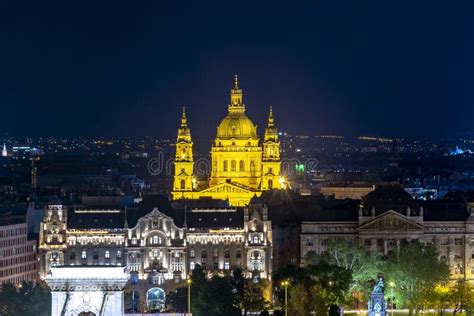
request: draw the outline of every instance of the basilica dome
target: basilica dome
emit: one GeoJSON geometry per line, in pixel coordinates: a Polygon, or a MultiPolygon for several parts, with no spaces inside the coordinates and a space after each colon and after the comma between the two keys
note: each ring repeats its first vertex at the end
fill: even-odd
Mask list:
{"type": "Polygon", "coordinates": [[[217,129],[217,138],[226,139],[234,138],[245,139],[256,139],[257,137],[256,127],[250,119],[242,112],[238,113],[230,113],[222,120],[217,129]]]}

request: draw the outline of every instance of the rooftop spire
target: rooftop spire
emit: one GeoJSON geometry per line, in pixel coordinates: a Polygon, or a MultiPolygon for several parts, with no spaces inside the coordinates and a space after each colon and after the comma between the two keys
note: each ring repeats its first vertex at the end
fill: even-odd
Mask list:
{"type": "Polygon", "coordinates": [[[270,106],[269,109],[268,127],[274,127],[274,119],[273,115],[272,106],[270,106]]]}
{"type": "Polygon", "coordinates": [[[238,84],[238,76],[239,75],[235,74],[235,81],[234,90],[238,90],[239,89],[238,84]]]}
{"type": "Polygon", "coordinates": [[[181,127],[186,129],[187,125],[186,108],[184,107],[183,106],[182,110],[181,127]]]}
{"type": "Polygon", "coordinates": [[[242,99],[243,94],[241,89],[239,88],[238,83],[238,77],[239,76],[235,75],[234,80],[234,86],[231,90],[231,102],[229,105],[229,111],[236,112],[242,112],[246,109],[245,108],[243,104],[242,99]]]}

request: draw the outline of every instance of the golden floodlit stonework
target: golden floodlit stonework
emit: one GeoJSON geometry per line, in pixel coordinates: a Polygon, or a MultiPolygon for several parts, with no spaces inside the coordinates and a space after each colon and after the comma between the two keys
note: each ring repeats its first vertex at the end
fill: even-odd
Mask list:
{"type": "Polygon", "coordinates": [[[181,125],[178,131],[176,146],[175,167],[174,181],[172,195],[173,199],[197,199],[207,197],[217,199],[228,200],[232,206],[242,206],[247,205],[252,197],[259,196],[264,190],[280,189],[284,186],[284,182],[280,175],[280,145],[271,106],[267,125],[262,143],[257,135],[257,128],[245,113],[245,106],[242,99],[243,94],[238,84],[238,79],[236,75],[234,86],[231,90],[231,101],[228,107],[228,113],[218,126],[216,138],[211,149],[211,172],[209,180],[204,187],[198,187],[194,172],[194,164],[192,148],[193,144],[184,109],[181,120],[181,125]]]}

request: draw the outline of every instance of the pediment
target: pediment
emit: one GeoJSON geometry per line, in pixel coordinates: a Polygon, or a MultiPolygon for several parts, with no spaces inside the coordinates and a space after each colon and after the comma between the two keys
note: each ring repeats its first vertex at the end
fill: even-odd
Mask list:
{"type": "Polygon", "coordinates": [[[364,230],[423,230],[424,228],[422,225],[399,213],[391,210],[382,214],[367,222],[359,226],[359,229],[364,230]]]}
{"type": "Polygon", "coordinates": [[[200,193],[234,193],[249,194],[253,194],[254,192],[250,190],[244,188],[240,186],[235,185],[231,183],[223,183],[211,187],[204,190],[200,191],[200,193]]]}

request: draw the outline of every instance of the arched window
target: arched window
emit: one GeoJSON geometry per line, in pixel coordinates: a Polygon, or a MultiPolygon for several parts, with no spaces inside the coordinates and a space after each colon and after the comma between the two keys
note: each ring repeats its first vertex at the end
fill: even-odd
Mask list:
{"type": "Polygon", "coordinates": [[[106,250],[108,251],[105,251],[105,259],[110,259],[110,251],[106,250]]]}
{"type": "Polygon", "coordinates": [[[202,258],[207,258],[207,254],[206,250],[202,250],[201,257],[202,258]]]}
{"type": "Polygon", "coordinates": [[[270,179],[268,181],[268,189],[271,189],[269,190],[273,189],[273,181],[274,180],[270,179]]]}
{"type": "Polygon", "coordinates": [[[228,171],[228,161],[226,160],[224,160],[223,165],[223,171],[228,171]]]}
{"type": "Polygon", "coordinates": [[[233,160],[231,162],[231,171],[236,171],[236,162],[237,161],[233,160]]]}
{"type": "Polygon", "coordinates": [[[245,171],[245,165],[244,160],[240,160],[239,167],[239,171],[245,171]]]}
{"type": "Polygon", "coordinates": [[[255,171],[255,163],[256,162],[252,161],[250,163],[250,170],[253,174],[255,171]]]}
{"type": "Polygon", "coordinates": [[[185,188],[185,181],[183,178],[180,182],[180,186],[181,190],[184,190],[185,188]]]}
{"type": "Polygon", "coordinates": [[[241,258],[241,251],[239,250],[237,250],[236,254],[236,258],[239,259],[241,258]]]}
{"type": "Polygon", "coordinates": [[[121,259],[122,258],[122,254],[120,250],[118,252],[117,250],[116,257],[117,259],[121,259]]]}
{"type": "Polygon", "coordinates": [[[75,252],[71,252],[70,255],[70,260],[75,260],[75,252]]]}
{"type": "Polygon", "coordinates": [[[229,250],[225,250],[224,255],[225,258],[230,258],[230,254],[229,250]]]}

